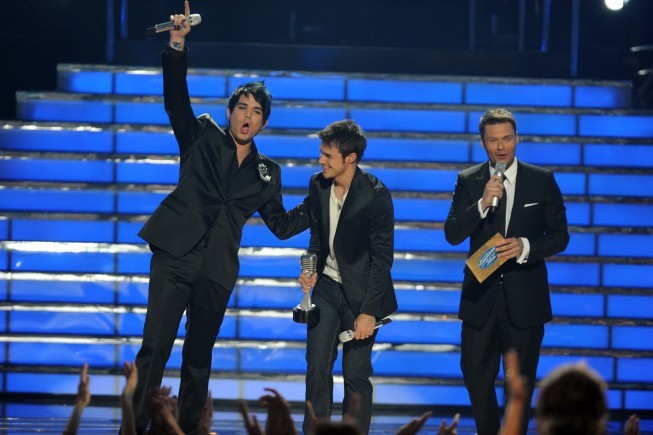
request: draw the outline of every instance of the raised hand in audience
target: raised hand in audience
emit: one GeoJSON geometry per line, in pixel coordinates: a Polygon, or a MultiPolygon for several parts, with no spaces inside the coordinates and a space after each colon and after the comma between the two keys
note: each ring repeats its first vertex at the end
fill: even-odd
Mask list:
{"type": "Polygon", "coordinates": [[[211,435],[211,427],[213,416],[213,404],[211,392],[209,391],[208,395],[198,427],[198,435],[211,435]]]}
{"type": "Polygon", "coordinates": [[[91,396],[90,391],[90,378],[87,374],[89,364],[85,363],[82,368],[80,375],[80,381],[78,385],[78,389],[71,415],[63,434],[66,435],[76,434],[78,430],[82,414],[87,405],[90,403],[91,396]]]}
{"type": "Polygon", "coordinates": [[[624,430],[624,435],[639,435],[640,433],[640,429],[639,427],[640,423],[640,419],[636,414],[632,414],[629,418],[625,425],[624,430]]]}
{"type": "Polygon", "coordinates": [[[238,403],[241,414],[243,417],[244,424],[248,434],[251,435],[263,435],[263,432],[258,421],[257,417],[253,414],[250,415],[249,410],[247,404],[244,399],[239,399],[238,403]]]}
{"type": "Polygon", "coordinates": [[[136,365],[132,362],[125,362],[123,367],[126,383],[120,398],[122,412],[121,435],[136,435],[135,419],[133,407],[133,396],[137,385],[138,373],[136,365]]]}
{"type": "Polygon", "coordinates": [[[433,414],[431,411],[427,411],[419,417],[417,417],[401,427],[397,432],[397,435],[410,435],[417,434],[421,430],[425,423],[428,418],[433,414]]]}
{"type": "Polygon", "coordinates": [[[504,355],[505,375],[505,380],[508,390],[508,400],[504,412],[503,424],[499,433],[501,435],[516,435],[521,432],[524,407],[529,405],[525,403],[527,399],[528,379],[521,374],[517,352],[511,349],[504,355]]]}
{"type": "Polygon", "coordinates": [[[265,430],[265,433],[271,435],[296,435],[297,431],[291,415],[291,407],[285,398],[276,390],[272,388],[263,388],[272,394],[265,395],[259,398],[260,403],[268,409],[268,413],[265,430]]]}
{"type": "Polygon", "coordinates": [[[460,418],[460,414],[456,413],[453,418],[451,425],[447,425],[446,420],[443,420],[438,430],[438,435],[457,435],[457,426],[459,422],[460,418]]]}
{"type": "Polygon", "coordinates": [[[149,392],[149,404],[151,416],[151,424],[150,433],[172,435],[183,435],[183,432],[179,426],[176,419],[177,411],[177,403],[176,399],[169,396],[171,389],[170,387],[154,387],[149,392]]]}

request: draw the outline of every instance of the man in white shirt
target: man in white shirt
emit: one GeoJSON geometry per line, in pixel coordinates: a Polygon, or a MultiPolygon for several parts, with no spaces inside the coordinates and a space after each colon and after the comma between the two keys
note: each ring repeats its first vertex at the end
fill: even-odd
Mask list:
{"type": "MultiPolygon", "coordinates": [[[[511,349],[516,349],[523,374],[529,378],[528,404],[532,395],[544,332],[543,325],[552,320],[552,315],[545,259],[564,250],[569,240],[564,202],[559,188],[550,170],[518,161],[515,156],[519,139],[515,118],[505,109],[492,109],[482,116],[479,125],[481,143],[488,156],[488,161],[462,171],[458,176],[452,203],[445,225],[445,238],[455,246],[470,237],[470,256],[498,232],[505,237],[496,247],[497,258],[508,259],[503,265],[480,284],[469,268],[465,267],[458,318],[462,319],[461,366],[479,435],[495,435],[499,429],[500,414],[494,384],[498,373],[501,356],[511,349]],[[494,172],[500,163],[506,167],[504,178],[494,172]],[[495,196],[500,202],[496,210],[491,212],[492,200],[495,196]]],[[[526,407],[522,432],[526,433],[530,408],[526,407]]]]}
{"type": "MultiPolygon", "coordinates": [[[[343,360],[344,393],[343,413],[347,413],[351,398],[355,393],[360,397],[359,424],[365,433],[369,432],[373,389],[370,379],[372,373],[371,354],[376,334],[375,324],[397,310],[397,303],[390,272],[394,253],[394,215],[392,199],[389,190],[377,178],[357,167],[366,148],[367,140],[362,129],[352,120],[342,120],[331,124],[317,134],[322,141],[319,162],[323,170],[312,177],[309,184],[310,222],[311,237],[309,250],[318,255],[317,272],[310,277],[302,273],[299,278],[303,291],[308,292],[313,287],[312,301],[320,310],[319,323],[308,326],[307,351],[306,400],[310,401],[318,419],[331,418],[333,395],[333,366],[337,356],[340,332],[354,329],[354,339],[343,344],[343,360]]],[[[306,413],[304,423],[304,433],[310,430],[310,416],[306,413]]]]}

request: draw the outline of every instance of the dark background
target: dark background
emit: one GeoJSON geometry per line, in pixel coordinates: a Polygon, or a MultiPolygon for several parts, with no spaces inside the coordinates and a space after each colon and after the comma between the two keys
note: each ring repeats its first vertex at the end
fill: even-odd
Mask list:
{"type": "MultiPolygon", "coordinates": [[[[621,12],[608,11],[602,0],[580,0],[578,69],[575,77],[571,74],[572,0],[551,0],[551,20],[547,52],[542,52],[542,19],[544,0],[522,0],[525,27],[521,38],[518,29],[520,0],[251,0],[247,1],[196,0],[191,3],[191,13],[201,13],[204,22],[194,29],[188,41],[192,51],[192,67],[279,69],[324,71],[501,76],[550,78],[573,78],[633,80],[636,88],[642,80],[636,76],[636,70],[653,66],[651,55],[630,53],[630,46],[653,44],[653,0],[630,0],[621,12]]],[[[144,29],[165,20],[172,13],[184,11],[182,0],[21,0],[3,4],[3,31],[5,45],[0,93],[0,119],[13,119],[15,115],[15,91],[20,90],[53,90],[56,86],[56,64],[61,63],[92,63],[153,66],[159,65],[159,52],[167,37],[163,34],[145,37],[144,29]],[[107,25],[113,21],[115,25],[108,32],[107,25]]]]}

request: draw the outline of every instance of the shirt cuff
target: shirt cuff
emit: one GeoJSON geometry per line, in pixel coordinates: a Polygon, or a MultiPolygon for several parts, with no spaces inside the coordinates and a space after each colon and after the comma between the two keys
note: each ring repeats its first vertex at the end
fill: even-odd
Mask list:
{"type": "Polygon", "coordinates": [[[170,56],[176,56],[181,57],[187,55],[189,50],[187,45],[184,45],[183,49],[181,50],[174,49],[174,48],[170,46],[169,42],[165,44],[164,49],[165,53],[170,56]]]}
{"type": "Polygon", "coordinates": [[[489,209],[483,210],[482,207],[481,203],[482,199],[479,199],[478,203],[478,210],[480,215],[482,219],[486,218],[489,209]]]}
{"type": "Polygon", "coordinates": [[[527,262],[530,251],[530,244],[527,238],[520,237],[521,242],[522,240],[523,246],[523,251],[520,257],[516,260],[518,264],[522,264],[527,262]]]}

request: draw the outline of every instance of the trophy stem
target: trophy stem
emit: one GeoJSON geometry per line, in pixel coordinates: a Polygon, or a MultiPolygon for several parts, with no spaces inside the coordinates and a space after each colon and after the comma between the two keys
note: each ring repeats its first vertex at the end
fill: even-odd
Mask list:
{"type": "Polygon", "coordinates": [[[306,293],[305,293],[302,300],[301,305],[302,309],[306,311],[310,310],[312,304],[311,300],[310,291],[306,293]]]}

